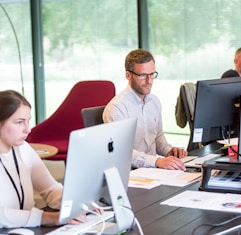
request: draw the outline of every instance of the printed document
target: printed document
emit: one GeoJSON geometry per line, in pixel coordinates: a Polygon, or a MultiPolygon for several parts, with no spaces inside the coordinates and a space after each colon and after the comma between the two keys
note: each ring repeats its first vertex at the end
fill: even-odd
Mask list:
{"type": "Polygon", "coordinates": [[[161,204],[178,207],[183,207],[201,209],[208,210],[221,211],[230,212],[241,213],[241,194],[219,193],[200,191],[191,191],[187,190],[171,198],[160,203],[161,204]]]}
{"type": "Polygon", "coordinates": [[[201,172],[186,172],[179,170],[170,170],[155,168],[137,168],[139,169],[133,170],[130,173],[128,187],[143,188],[150,189],[156,187],[160,185],[164,185],[181,186],[179,187],[185,186],[195,181],[196,181],[200,180],[201,176],[201,172]]]}

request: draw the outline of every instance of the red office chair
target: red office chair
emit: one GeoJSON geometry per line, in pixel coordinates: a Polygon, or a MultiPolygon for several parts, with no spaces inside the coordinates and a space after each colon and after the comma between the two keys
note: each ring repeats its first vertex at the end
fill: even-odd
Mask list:
{"type": "Polygon", "coordinates": [[[84,128],[83,119],[82,121],[81,112],[82,108],[98,106],[105,105],[114,97],[115,93],[115,88],[114,84],[110,81],[100,80],[92,80],[88,81],[81,81],[75,84],[63,102],[59,107],[49,118],[38,124],[32,129],[27,139],[28,143],[37,143],[48,144],[54,146],[58,148],[57,154],[53,156],[48,158],[48,160],[66,160],[68,145],[69,135],[71,131],[77,129],[84,128]]]}

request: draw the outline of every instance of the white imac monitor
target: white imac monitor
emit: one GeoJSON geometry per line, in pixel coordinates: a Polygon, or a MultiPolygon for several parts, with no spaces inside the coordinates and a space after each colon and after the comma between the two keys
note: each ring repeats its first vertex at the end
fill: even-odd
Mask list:
{"type": "Polygon", "coordinates": [[[90,210],[94,209],[93,203],[100,204],[101,199],[108,201],[113,207],[115,218],[116,233],[124,229],[128,229],[133,222],[133,213],[131,219],[127,219],[131,215],[128,215],[127,210],[123,210],[123,206],[131,208],[126,192],[128,187],[129,174],[131,167],[132,154],[135,134],[136,130],[136,118],[129,119],[103,124],[77,130],[71,132],[69,142],[66,167],[64,182],[64,186],[59,222],[63,223],[81,214],[85,213],[84,208],[86,205],[90,210]]]}

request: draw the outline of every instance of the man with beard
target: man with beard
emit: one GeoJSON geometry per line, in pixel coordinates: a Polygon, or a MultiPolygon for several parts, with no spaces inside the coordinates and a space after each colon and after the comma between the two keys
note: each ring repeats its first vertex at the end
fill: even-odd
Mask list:
{"type": "Polygon", "coordinates": [[[151,92],[152,85],[155,78],[157,78],[158,74],[155,69],[155,61],[151,53],[143,49],[137,49],[130,52],[126,57],[125,62],[126,78],[128,82],[127,88],[114,97],[107,105],[103,113],[103,118],[104,122],[110,122],[135,117],[137,118],[137,126],[134,144],[132,163],[132,168],[149,167],[154,167],[175,170],[185,170],[185,167],[180,158],[187,156],[187,151],[183,149],[171,146],[167,141],[164,134],[162,124],[162,117],[161,113],[162,109],[159,99],[153,94],[151,92]]]}

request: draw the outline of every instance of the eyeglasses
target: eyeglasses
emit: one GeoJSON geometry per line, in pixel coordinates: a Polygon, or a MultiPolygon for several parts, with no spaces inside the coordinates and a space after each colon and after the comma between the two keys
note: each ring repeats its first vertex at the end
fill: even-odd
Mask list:
{"type": "Polygon", "coordinates": [[[144,80],[148,78],[153,79],[157,78],[158,74],[159,73],[155,71],[155,72],[148,74],[144,73],[138,74],[132,71],[128,70],[127,71],[137,76],[139,80],[144,80]]]}

